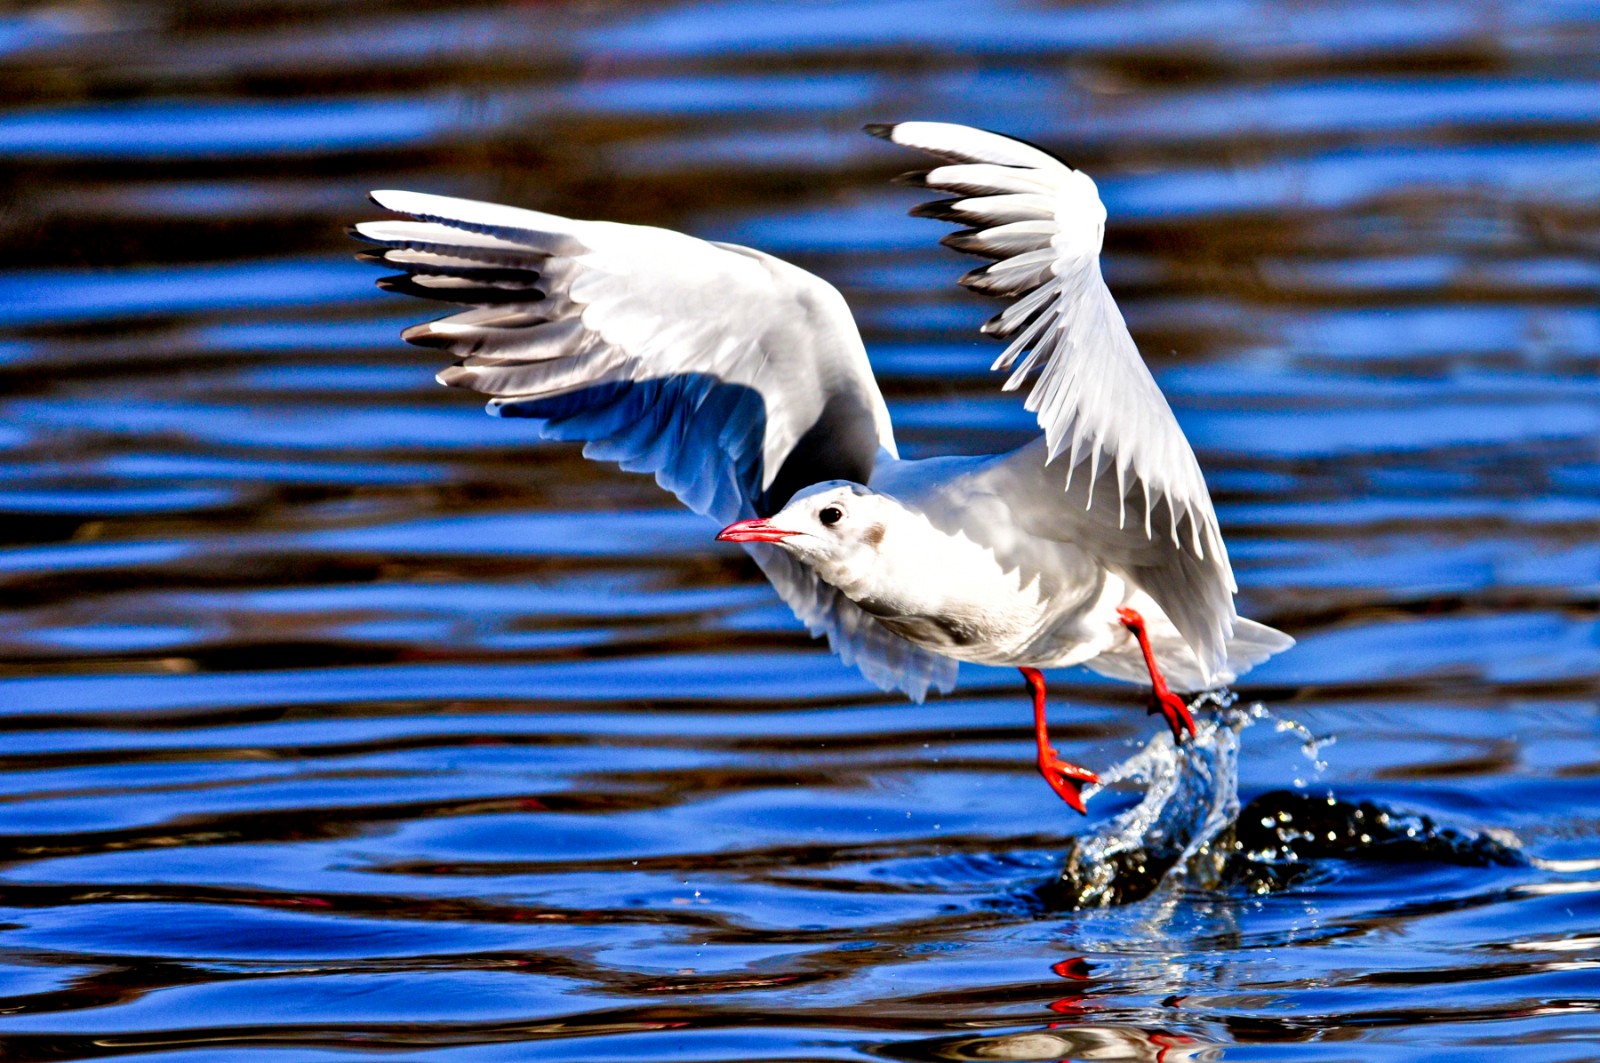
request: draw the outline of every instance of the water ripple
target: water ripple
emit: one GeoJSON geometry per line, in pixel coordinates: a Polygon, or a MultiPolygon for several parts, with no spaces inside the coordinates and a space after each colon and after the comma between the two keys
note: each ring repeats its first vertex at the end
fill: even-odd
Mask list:
{"type": "MultiPolygon", "coordinates": [[[[35,6],[0,17],[0,192],[0,1035],[7,1059],[347,1059],[350,1052],[447,1060],[1054,1059],[1588,1059],[1600,1037],[1597,694],[1600,689],[1600,394],[1598,20],[1585,4],[964,3],[873,0],[559,5],[202,3],[35,6]],[[648,482],[589,462],[431,382],[437,359],[396,339],[428,311],[377,292],[344,233],[373,187],[411,187],[688,230],[786,255],[838,284],[856,311],[907,454],[995,449],[1027,439],[1033,422],[986,369],[997,351],[973,332],[987,312],[952,284],[962,269],[887,176],[912,164],[856,131],[863,122],[916,117],[965,121],[1034,138],[1094,174],[1109,208],[1105,273],[1208,473],[1250,613],[1301,639],[1238,689],[1286,724],[1240,731],[1218,817],[1160,821],[1171,851],[1103,845],[1108,828],[1142,817],[1148,785],[1125,773],[1074,818],[1036,779],[1024,692],[1014,672],[964,667],[956,694],[918,706],[875,690],[807,638],[747,561],[648,482]],[[1073,852],[1116,872],[1099,908],[1058,903],[1073,852]]],[[[1165,740],[1134,689],[1068,671],[1052,678],[1052,736],[1068,758],[1102,768],[1160,755],[1165,740]]]]}

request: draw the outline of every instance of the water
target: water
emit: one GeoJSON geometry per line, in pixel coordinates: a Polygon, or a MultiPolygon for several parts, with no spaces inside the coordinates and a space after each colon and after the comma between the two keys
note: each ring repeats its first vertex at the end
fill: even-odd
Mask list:
{"type": "Polygon", "coordinates": [[[100,4],[14,6],[0,29],[0,1051],[7,1059],[830,1060],[1582,1060],[1600,1058],[1600,387],[1600,9],[1581,3],[1038,3],[100,4]],[[1097,177],[1111,213],[1105,272],[1208,472],[1251,615],[1299,636],[1298,648],[1246,678],[1185,770],[1134,691],[1074,671],[1052,676],[1053,735],[1068,760],[1123,773],[1078,819],[1033,774],[1027,700],[1016,674],[972,668],[954,695],[919,707],[874,691],[810,643],[745,560],[643,479],[589,464],[431,382],[437,359],[396,339],[429,308],[378,292],[344,234],[372,187],[411,187],[685,229],[782,253],[840,284],[856,310],[906,452],[994,450],[1027,437],[1030,419],[984,370],[998,350],[973,331],[994,308],[954,287],[964,267],[887,178],[917,162],[855,130],[906,116],[974,122],[1045,142],[1097,177]]]}

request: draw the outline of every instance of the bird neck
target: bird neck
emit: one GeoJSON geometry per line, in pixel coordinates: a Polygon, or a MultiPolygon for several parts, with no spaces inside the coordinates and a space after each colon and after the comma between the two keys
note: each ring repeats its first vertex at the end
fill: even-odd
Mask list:
{"type": "Polygon", "coordinates": [[[946,609],[953,598],[964,598],[974,580],[985,582],[1000,570],[992,554],[962,535],[952,535],[933,526],[922,513],[908,509],[884,525],[877,542],[862,545],[819,566],[817,574],[871,614],[881,617],[935,615],[946,609]]]}

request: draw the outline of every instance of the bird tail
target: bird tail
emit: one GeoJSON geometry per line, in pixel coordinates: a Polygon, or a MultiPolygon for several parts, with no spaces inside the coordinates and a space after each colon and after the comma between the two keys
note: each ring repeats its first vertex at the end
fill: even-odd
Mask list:
{"type": "MultiPolygon", "coordinates": [[[[1202,670],[1193,649],[1163,617],[1151,634],[1152,646],[1161,671],[1174,690],[1182,692],[1197,692],[1230,684],[1258,664],[1294,645],[1294,639],[1281,631],[1239,616],[1234,622],[1234,634],[1227,644],[1226,664],[1222,671],[1209,674],[1202,670]]],[[[1142,656],[1131,640],[1119,650],[1104,653],[1084,663],[1091,670],[1115,679],[1142,684],[1148,684],[1148,672],[1142,656]]]]}
{"type": "Polygon", "coordinates": [[[1236,678],[1243,675],[1256,665],[1293,646],[1296,642],[1291,636],[1267,625],[1240,617],[1235,620],[1233,637],[1227,644],[1227,670],[1236,678]]]}

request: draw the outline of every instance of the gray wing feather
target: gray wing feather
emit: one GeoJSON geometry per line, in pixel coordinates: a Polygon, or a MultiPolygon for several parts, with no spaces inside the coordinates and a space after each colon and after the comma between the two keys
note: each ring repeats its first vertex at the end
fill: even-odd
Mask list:
{"type": "MultiPolygon", "coordinates": [[[[1178,539],[1148,534],[1119,520],[1119,505],[1143,506],[1145,485],[1135,480],[1125,496],[1114,478],[1105,475],[1091,481],[1081,464],[1070,476],[1065,462],[1047,462],[1047,442],[1040,438],[963,476],[958,490],[1003,499],[1010,521],[1033,537],[1061,544],[1062,550],[1083,552],[1150,595],[1170,618],[1205,670],[1206,682],[1225,670],[1236,621],[1229,574],[1210,555],[1202,556],[1193,548],[1192,516],[1186,512],[1177,517],[1178,539]]],[[[1162,496],[1151,504],[1155,521],[1165,525],[1170,519],[1168,500],[1162,496]]]]}
{"type": "MultiPolygon", "coordinates": [[[[460,360],[439,374],[440,383],[486,394],[491,414],[537,418],[546,437],[583,441],[585,455],[653,476],[692,509],[724,523],[775,512],[796,489],[831,478],[867,482],[879,451],[896,456],[889,417],[847,306],[834,288],[803,270],[758,252],[654,228],[577,220],[488,203],[409,192],[379,191],[373,201],[410,219],[360,223],[354,233],[382,248],[366,258],[404,271],[379,285],[406,293],[463,305],[461,312],[404,330],[407,341],[445,350],[460,360]]],[[[781,552],[754,545],[751,552],[782,597],[814,634],[826,634],[836,652],[882,688],[900,687],[920,699],[930,685],[949,688],[954,665],[905,643],[781,552]]]]}
{"type": "Polygon", "coordinates": [[[1017,300],[985,324],[983,332],[1010,341],[993,368],[1012,370],[1003,388],[1013,391],[1032,381],[1025,403],[1044,431],[1044,448],[1025,447],[1007,460],[1045,496],[1029,502],[1028,522],[1061,538],[1067,533],[1156,598],[1210,673],[1222,673],[1235,621],[1233,575],[1200,465],[1139,353],[1102,277],[1099,262],[1106,212],[1092,180],[1044,151],[998,134],[944,123],[912,122],[867,128],[876,135],[949,161],[913,179],[918,184],[956,197],[924,205],[912,213],[971,226],[944,239],[949,246],[996,260],[962,277],[965,287],[1017,300]]]}

